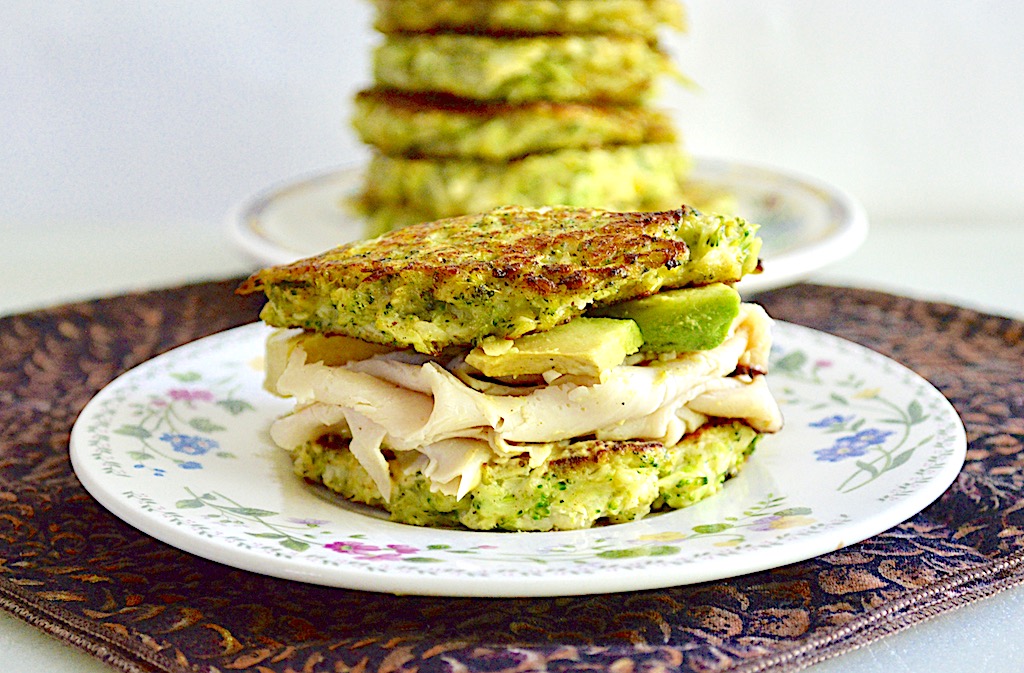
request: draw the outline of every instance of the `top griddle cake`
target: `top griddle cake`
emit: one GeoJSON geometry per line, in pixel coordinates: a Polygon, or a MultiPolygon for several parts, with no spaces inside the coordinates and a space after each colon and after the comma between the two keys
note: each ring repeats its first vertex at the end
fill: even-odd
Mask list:
{"type": "Polygon", "coordinates": [[[655,293],[661,289],[720,282],[733,282],[757,268],[760,245],[756,225],[734,217],[704,215],[688,207],[655,213],[624,213],[584,208],[553,207],[547,208],[502,207],[481,215],[468,215],[407,227],[368,241],[351,242],[317,256],[256,272],[240,286],[241,294],[263,290],[269,299],[260,316],[270,325],[344,335],[434,354],[451,345],[473,345],[488,336],[514,338],[533,331],[544,331],[584,313],[591,305],[605,305],[655,293]]]}
{"type": "Polygon", "coordinates": [[[629,34],[653,38],[661,27],[683,31],[687,23],[682,6],[675,0],[505,0],[498,2],[491,0],[374,0],[378,16],[374,27],[382,33],[409,32],[434,32],[438,31],[507,34],[583,33],[629,34]]]}

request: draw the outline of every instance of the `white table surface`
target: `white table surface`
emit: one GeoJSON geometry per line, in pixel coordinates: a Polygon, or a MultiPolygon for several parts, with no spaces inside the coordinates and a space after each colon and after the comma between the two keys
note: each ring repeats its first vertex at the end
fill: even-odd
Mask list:
{"type": "MultiPolygon", "coordinates": [[[[76,300],[236,275],[248,271],[253,265],[227,241],[219,224],[188,222],[153,223],[133,222],[112,223],[92,221],[16,222],[0,220],[0,315],[76,300]]],[[[1024,318],[1024,273],[1019,264],[1024,245],[1024,223],[971,223],[874,223],[866,244],[848,259],[808,280],[816,282],[874,288],[921,298],[948,301],[1002,315],[1024,318]]],[[[982,670],[991,673],[1020,670],[1024,654],[1024,588],[1011,590],[930,621],[809,669],[816,673],[900,673],[914,671],[982,670]]],[[[5,673],[48,671],[59,673],[101,673],[112,669],[0,610],[0,657],[5,673]]]]}

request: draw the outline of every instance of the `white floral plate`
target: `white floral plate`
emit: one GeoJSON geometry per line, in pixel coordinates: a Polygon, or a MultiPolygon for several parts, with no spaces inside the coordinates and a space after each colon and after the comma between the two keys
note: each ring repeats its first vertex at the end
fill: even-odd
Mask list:
{"type": "MultiPolygon", "coordinates": [[[[770,167],[720,160],[696,159],[691,180],[713,190],[723,190],[734,195],[739,215],[762,225],[764,273],[748,276],[737,286],[747,294],[783,286],[803,278],[852,254],[863,243],[868,231],[868,220],[860,203],[844,191],[813,178],[770,167]]],[[[227,223],[229,235],[238,247],[260,264],[284,264],[362,237],[365,224],[345,206],[346,197],[357,192],[363,178],[360,168],[343,168],[291,180],[250,197],[231,212],[227,223]]]]}
{"type": "Polygon", "coordinates": [[[687,509],[654,515],[640,521],[580,531],[541,533],[496,533],[422,528],[389,522],[373,512],[329,500],[294,476],[286,453],[269,443],[268,422],[291,405],[262,391],[261,353],[267,329],[258,323],[221,333],[168,352],[120,376],[85,407],[71,434],[71,457],[78,477],[99,503],[136,528],[187,552],[252,572],[318,584],[402,594],[469,596],[547,596],[640,590],[713,580],[773,568],[819,555],[870,537],[909,518],[940,496],[959,472],[967,449],[963,426],[950,404],[936,389],[910,370],[872,351],[830,335],[786,323],[777,323],[771,380],[787,421],[784,431],[764,439],[742,472],[718,495],[687,509]]]}

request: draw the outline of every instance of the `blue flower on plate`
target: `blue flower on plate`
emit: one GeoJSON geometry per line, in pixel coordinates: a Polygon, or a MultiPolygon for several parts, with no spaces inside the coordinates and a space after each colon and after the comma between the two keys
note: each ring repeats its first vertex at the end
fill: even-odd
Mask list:
{"type": "Polygon", "coordinates": [[[183,469],[193,470],[196,469],[202,469],[203,465],[195,461],[186,461],[178,464],[179,467],[183,469]]]}
{"type": "Polygon", "coordinates": [[[220,443],[215,440],[205,437],[175,433],[164,433],[159,439],[170,444],[173,450],[176,452],[194,456],[203,455],[218,448],[220,443]]]}
{"type": "Polygon", "coordinates": [[[853,419],[853,415],[847,416],[837,414],[825,417],[817,421],[809,423],[809,427],[820,428],[828,428],[847,423],[853,419]]]}
{"type": "Polygon", "coordinates": [[[833,446],[815,451],[818,461],[838,462],[844,459],[863,456],[873,447],[883,444],[886,439],[893,434],[893,431],[884,431],[872,428],[862,430],[853,435],[844,436],[837,439],[833,446]]]}

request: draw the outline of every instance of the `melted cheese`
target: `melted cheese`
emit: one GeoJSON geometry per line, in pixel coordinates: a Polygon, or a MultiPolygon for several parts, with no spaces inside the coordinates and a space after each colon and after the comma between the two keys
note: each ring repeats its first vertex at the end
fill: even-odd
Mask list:
{"type": "Polygon", "coordinates": [[[762,376],[729,376],[740,366],[765,371],[770,347],[770,318],[758,306],[745,303],[726,340],[713,350],[684,354],[666,361],[657,360],[644,365],[619,365],[608,370],[601,383],[583,386],[564,376],[515,395],[493,394],[479,390],[432,360],[397,352],[335,366],[308,361],[301,345],[280,356],[288,361],[273,365],[278,378],[268,385],[281,394],[297,399],[296,411],[276,421],[270,430],[275,443],[290,450],[331,430],[351,436],[350,450],[374,481],[384,498],[390,499],[392,479],[382,450],[386,448],[398,454],[405,470],[421,470],[435,489],[461,498],[479,482],[480,469],[485,463],[529,453],[533,464],[540,464],[560,445],[575,437],[590,436],[611,440],[655,440],[671,446],[704,423],[709,416],[744,420],[759,431],[771,432],[781,428],[781,414],[762,376]]]}

